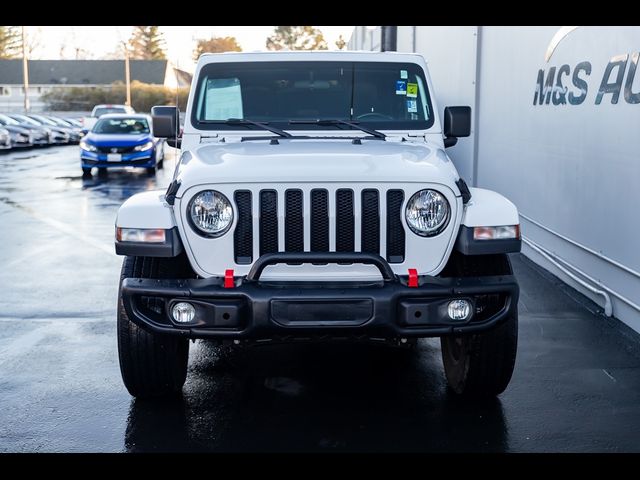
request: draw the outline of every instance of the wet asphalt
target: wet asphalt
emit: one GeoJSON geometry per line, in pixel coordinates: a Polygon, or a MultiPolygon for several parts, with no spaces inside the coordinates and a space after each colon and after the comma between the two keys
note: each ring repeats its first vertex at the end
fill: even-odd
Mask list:
{"type": "Polygon", "coordinates": [[[112,242],[115,216],[119,205],[133,193],[167,185],[176,160],[168,153],[166,169],[153,176],[137,171],[112,171],[102,177],[82,178],[76,145],[0,154],[0,347],[0,452],[297,451],[490,452],[640,452],[640,336],[613,320],[605,318],[594,304],[519,254],[512,259],[521,287],[520,312],[520,344],[514,377],[505,394],[490,402],[462,402],[446,394],[438,340],[422,340],[415,352],[364,345],[297,345],[265,346],[233,353],[202,341],[191,345],[189,374],[182,399],[166,402],[145,402],[132,399],[121,383],[116,350],[115,307],[121,258],[115,255],[112,242]]]}

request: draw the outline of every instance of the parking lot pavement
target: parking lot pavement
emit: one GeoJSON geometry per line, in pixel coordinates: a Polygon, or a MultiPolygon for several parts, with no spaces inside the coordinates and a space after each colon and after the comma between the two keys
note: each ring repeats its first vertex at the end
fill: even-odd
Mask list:
{"type": "Polygon", "coordinates": [[[520,346],[513,382],[498,401],[465,404],[446,395],[438,341],[422,341],[415,354],[366,345],[310,346],[306,345],[268,346],[230,353],[203,341],[192,345],[189,375],[182,400],[159,403],[133,401],[121,383],[116,351],[115,309],[120,260],[114,253],[112,242],[117,207],[134,192],[167,185],[175,163],[172,157],[155,177],[136,171],[111,171],[106,177],[81,178],[77,147],[59,147],[0,155],[0,292],[0,452],[31,451],[279,451],[283,450],[306,451],[640,451],[640,356],[638,335],[601,315],[595,305],[518,254],[512,260],[521,285],[520,346]]]}

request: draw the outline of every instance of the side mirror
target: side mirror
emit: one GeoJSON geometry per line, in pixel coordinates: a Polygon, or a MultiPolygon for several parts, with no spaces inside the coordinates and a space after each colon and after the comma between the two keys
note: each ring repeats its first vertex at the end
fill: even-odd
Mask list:
{"type": "Polygon", "coordinates": [[[451,107],[446,107],[444,111],[444,125],[443,132],[445,137],[444,142],[445,148],[455,145],[458,138],[470,136],[471,130],[471,107],[465,106],[455,106],[451,107]]]}
{"type": "Polygon", "coordinates": [[[181,143],[179,128],[179,109],[174,106],[155,106],[151,109],[153,129],[153,133],[155,137],[167,139],[167,144],[178,149],[181,143]]]}

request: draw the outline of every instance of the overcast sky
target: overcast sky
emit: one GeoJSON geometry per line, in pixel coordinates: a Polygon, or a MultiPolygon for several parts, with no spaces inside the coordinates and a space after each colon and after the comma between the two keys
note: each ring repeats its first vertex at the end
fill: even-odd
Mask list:
{"type": "MultiPolygon", "coordinates": [[[[32,55],[32,59],[76,59],[76,49],[85,49],[80,58],[100,58],[114,52],[119,42],[129,38],[133,28],[129,26],[27,26],[28,43],[35,43],[36,47],[32,55]]],[[[183,68],[190,71],[193,66],[192,56],[196,38],[208,38],[212,36],[235,36],[244,51],[264,50],[266,38],[273,32],[274,26],[159,26],[165,37],[169,59],[183,68]]],[[[324,34],[330,49],[335,49],[335,42],[341,33],[347,42],[352,32],[353,26],[318,26],[324,34]]]]}

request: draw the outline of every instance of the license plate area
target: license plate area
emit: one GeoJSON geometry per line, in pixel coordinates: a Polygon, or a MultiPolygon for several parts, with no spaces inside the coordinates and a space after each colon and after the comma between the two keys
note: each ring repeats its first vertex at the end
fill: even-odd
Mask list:
{"type": "Polygon", "coordinates": [[[111,154],[107,154],[107,161],[110,162],[120,162],[122,159],[122,155],[120,154],[115,154],[109,153],[111,154]]]}
{"type": "Polygon", "coordinates": [[[313,327],[356,326],[363,325],[373,317],[373,301],[369,299],[327,300],[303,299],[295,299],[289,300],[279,299],[270,301],[270,318],[277,324],[287,327],[313,327]]]}

